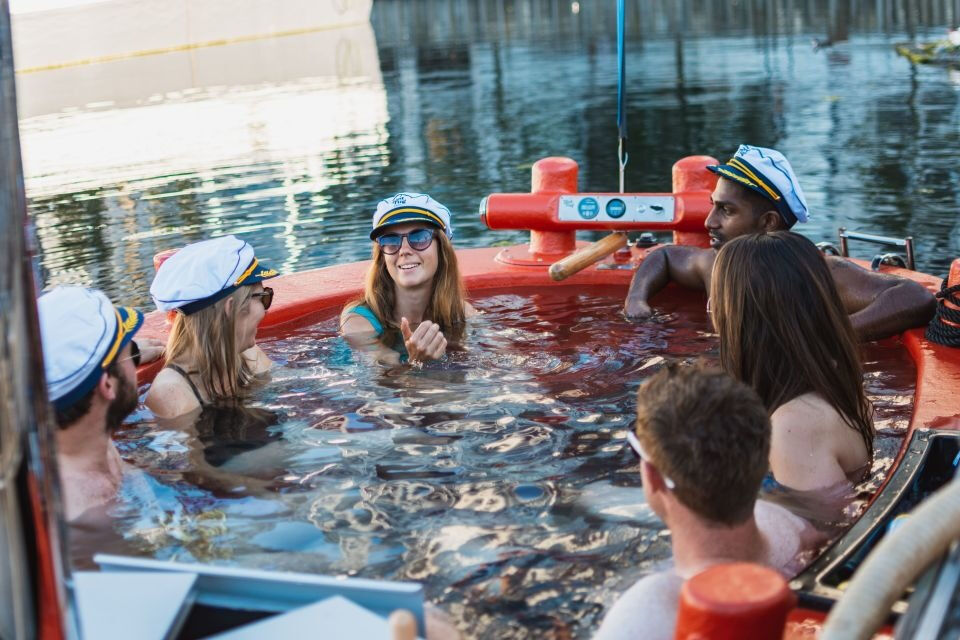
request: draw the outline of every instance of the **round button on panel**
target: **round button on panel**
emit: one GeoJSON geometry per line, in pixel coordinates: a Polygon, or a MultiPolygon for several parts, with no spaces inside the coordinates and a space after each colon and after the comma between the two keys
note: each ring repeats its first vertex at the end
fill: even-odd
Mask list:
{"type": "Polygon", "coordinates": [[[606,205],[606,212],[609,217],[614,218],[621,218],[626,212],[627,207],[623,200],[615,198],[608,201],[606,205]]]}
{"type": "Polygon", "coordinates": [[[578,204],[578,211],[581,217],[588,220],[596,217],[599,213],[599,205],[597,199],[590,197],[584,197],[578,204]]]}

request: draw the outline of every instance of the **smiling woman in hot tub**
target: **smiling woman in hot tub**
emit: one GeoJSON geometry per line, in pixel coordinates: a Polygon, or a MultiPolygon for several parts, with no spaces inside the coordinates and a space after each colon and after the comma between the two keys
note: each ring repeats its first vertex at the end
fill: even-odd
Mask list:
{"type": "Polygon", "coordinates": [[[348,304],[341,315],[340,330],[352,348],[383,364],[394,365],[406,362],[423,362],[443,358],[449,344],[457,344],[463,339],[467,318],[477,313],[467,301],[451,240],[453,235],[449,209],[427,195],[416,193],[400,193],[378,203],[373,219],[370,237],[373,242],[372,263],[366,277],[363,295],[348,304]]]}

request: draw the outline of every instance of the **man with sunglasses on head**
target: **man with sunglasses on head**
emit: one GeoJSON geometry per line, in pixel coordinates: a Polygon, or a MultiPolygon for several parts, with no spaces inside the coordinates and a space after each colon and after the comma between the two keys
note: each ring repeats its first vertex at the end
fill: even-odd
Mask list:
{"type": "MultiPolygon", "coordinates": [[[[742,144],[727,164],[706,167],[720,177],[711,196],[712,208],[704,223],[710,238],[710,249],[679,245],[666,246],[651,252],[636,271],[626,298],[624,312],[629,318],[648,319],[654,312],[648,300],[672,281],[685,287],[709,291],[713,265],[718,251],[727,241],[742,235],[791,229],[797,222],[804,223],[808,218],[806,199],[789,161],[776,150],[742,144]]],[[[860,339],[864,341],[886,337],[929,322],[935,310],[935,298],[925,287],[913,281],[864,269],[843,258],[827,256],[826,260],[847,313],[860,339]]]]}
{"type": "Polygon", "coordinates": [[[670,365],[650,378],[639,390],[635,433],[628,438],[640,460],[640,470],[646,502],[670,530],[674,567],[642,578],[620,597],[607,614],[594,640],[673,639],[680,589],[684,581],[717,563],[750,562],[767,565],[792,578],[802,567],[804,552],[813,549],[824,539],[807,522],[776,505],[756,499],[768,467],[770,424],[765,407],[753,390],[720,371],[691,366],[670,365]]]}
{"type": "MultiPolygon", "coordinates": [[[[141,363],[141,352],[133,337],[142,324],[143,315],[135,309],[113,305],[102,292],[77,286],[53,288],[39,298],[38,304],[48,396],[53,406],[57,429],[56,438],[57,456],[66,520],[70,522],[80,519],[84,514],[113,500],[122,480],[124,465],[110,436],[136,407],[138,400],[136,367],[141,363]]],[[[149,359],[156,359],[160,353],[155,341],[149,341],[149,359]]]]}

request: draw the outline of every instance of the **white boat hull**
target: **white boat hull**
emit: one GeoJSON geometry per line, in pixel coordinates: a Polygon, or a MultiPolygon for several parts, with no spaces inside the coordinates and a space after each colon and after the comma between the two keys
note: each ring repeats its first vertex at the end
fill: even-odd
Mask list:
{"type": "Polygon", "coordinates": [[[10,0],[15,66],[19,73],[87,64],[275,36],[346,27],[368,22],[373,0],[10,0]]]}

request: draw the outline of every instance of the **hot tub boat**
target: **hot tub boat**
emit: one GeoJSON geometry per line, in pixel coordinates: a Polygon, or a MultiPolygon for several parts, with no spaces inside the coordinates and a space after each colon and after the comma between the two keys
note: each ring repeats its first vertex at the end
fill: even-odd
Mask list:
{"type": "MultiPolygon", "coordinates": [[[[702,155],[681,159],[673,168],[673,193],[653,194],[579,193],[576,162],[563,158],[545,158],[534,165],[530,194],[492,194],[483,200],[479,213],[489,229],[529,229],[530,242],[511,246],[461,250],[457,254],[465,283],[472,296],[492,291],[569,287],[576,288],[627,286],[637,265],[658,245],[649,232],[670,232],[674,243],[708,246],[703,226],[716,176],[703,168],[717,160],[702,155]],[[592,245],[576,241],[577,230],[616,232],[592,245]],[[638,241],[628,245],[625,232],[642,232],[638,241]]],[[[301,574],[179,564],[157,560],[100,555],[95,558],[104,573],[79,573],[67,580],[80,613],[80,629],[113,622],[115,594],[147,589],[152,610],[164,612],[150,619],[152,637],[197,637],[233,629],[243,638],[242,624],[299,625],[306,610],[374,625],[393,608],[410,609],[422,624],[422,588],[417,584],[364,580],[340,580],[301,574]]],[[[916,393],[909,430],[890,473],[858,521],[789,584],[799,603],[790,613],[784,638],[806,638],[819,627],[864,558],[888,535],[893,521],[950,481],[960,458],[960,350],[930,342],[920,328],[904,332],[902,341],[917,366],[916,393]]],[[[278,337],[330,315],[359,293],[367,261],[281,276],[272,281],[276,300],[261,326],[261,337],[278,337]]],[[[57,525],[49,526],[42,514],[56,512],[56,505],[44,501],[42,487],[27,482],[24,499],[38,514],[24,531],[32,552],[38,600],[37,635],[48,639],[76,635],[58,603],[65,602],[56,553],[57,525]]],[[[911,599],[897,602],[889,613],[890,624],[902,616],[905,632],[949,626],[960,563],[953,552],[918,582],[911,599]]],[[[939,291],[941,279],[913,271],[910,239],[900,241],[841,231],[840,248],[823,247],[845,255],[850,239],[892,243],[907,250],[906,259],[888,253],[861,265],[908,278],[939,291]]],[[[152,312],[141,331],[144,336],[163,338],[168,330],[165,315],[152,312]]],[[[139,382],[148,383],[160,368],[159,362],[140,367],[139,382]]],[[[33,455],[29,464],[42,473],[41,456],[33,455]]],[[[954,276],[960,283],[960,259],[954,263],[954,276]]],[[[129,627],[114,628],[114,633],[127,634],[129,627]]],[[[268,632],[256,626],[249,633],[268,632]]]]}
{"type": "MultiPolygon", "coordinates": [[[[466,286],[472,295],[494,290],[557,287],[584,288],[619,285],[626,289],[637,265],[658,245],[649,232],[671,232],[675,243],[707,247],[708,241],[703,227],[716,177],[703,167],[717,161],[704,155],[681,159],[673,168],[673,193],[656,194],[578,193],[576,162],[563,158],[546,158],[534,165],[531,194],[492,194],[483,200],[479,213],[489,229],[529,229],[530,243],[457,251],[466,286]],[[625,234],[617,233],[592,245],[576,240],[576,231],[643,232],[638,241],[628,245],[625,234]],[[562,284],[555,279],[570,274],[562,284]]],[[[892,521],[911,510],[952,478],[960,456],[960,350],[930,342],[920,327],[903,333],[902,339],[917,369],[915,401],[909,429],[891,472],[858,521],[789,584],[800,603],[790,614],[785,637],[806,637],[821,624],[861,562],[890,530],[892,521]]],[[[337,309],[358,294],[369,262],[358,262],[277,277],[272,283],[277,297],[261,327],[261,336],[281,336],[337,309]]],[[[889,615],[891,623],[908,610],[907,623],[917,626],[921,608],[928,619],[957,576],[955,552],[920,582],[911,607],[905,599],[896,603],[889,615]]],[[[889,253],[878,255],[872,264],[851,259],[860,265],[914,280],[936,292],[942,280],[913,270],[911,240],[895,240],[841,230],[839,248],[823,246],[824,250],[845,255],[851,238],[890,244],[906,249],[906,258],[889,253]]],[[[142,334],[163,339],[168,324],[162,313],[149,313],[142,334]]],[[[160,562],[98,558],[106,569],[125,563],[144,569],[167,569],[160,562]]],[[[141,366],[140,383],[150,382],[161,364],[141,366]]],[[[959,260],[954,269],[960,278],[959,260]]]]}

